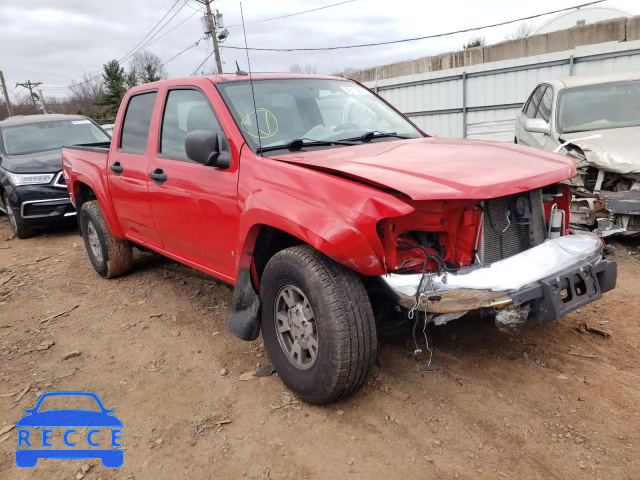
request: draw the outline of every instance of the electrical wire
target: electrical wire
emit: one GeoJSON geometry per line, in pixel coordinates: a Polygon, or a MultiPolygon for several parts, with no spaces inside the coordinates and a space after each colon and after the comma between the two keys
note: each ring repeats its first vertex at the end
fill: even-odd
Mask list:
{"type": "Polygon", "coordinates": [[[260,51],[281,52],[310,51],[327,51],[378,46],[397,44],[416,41],[444,37],[462,33],[467,33],[494,27],[502,26],[522,21],[529,20],[549,15],[585,7],[605,2],[606,0],[598,0],[574,6],[555,10],[492,24],[436,34],[410,38],[388,41],[360,44],[326,47],[294,48],[251,48],[227,45],[219,47],[227,49],[260,51]]]}
{"type": "Polygon", "coordinates": [[[193,44],[184,49],[177,54],[172,57],[168,60],[160,65],[159,67],[163,67],[164,66],[176,58],[192,48],[198,46],[201,41],[202,41],[204,37],[203,37],[193,44]]]}
{"type": "Polygon", "coordinates": [[[194,76],[197,72],[206,62],[215,52],[212,51],[212,52],[208,54],[200,65],[192,72],[190,76],[194,76]]]}
{"type": "MultiPolygon", "coordinates": [[[[143,43],[169,14],[176,6],[181,0],[176,0],[174,4],[171,7],[164,15],[154,26],[142,39],[118,61],[119,63],[133,52],[137,47],[143,43]]],[[[178,12],[183,8],[186,3],[186,0],[183,5],[178,10],[178,12]]],[[[155,33],[157,33],[161,30],[157,30],[159,31],[155,33]]],[[[173,16],[169,21],[173,18],[173,16]]]]}
{"type": "MultiPolygon", "coordinates": [[[[245,25],[249,25],[287,18],[308,13],[330,8],[338,6],[356,1],[357,0],[347,0],[338,3],[327,5],[320,7],[312,9],[279,16],[248,22],[245,23],[245,25]]],[[[225,26],[226,29],[242,26],[242,23],[225,26]]]]}
{"type": "MultiPolygon", "coordinates": [[[[174,13],[150,38],[148,38],[170,13],[181,0],[177,0],[165,14],[137,44],[118,60],[118,64],[121,65],[141,50],[155,43],[199,12],[197,11],[193,13],[169,30],[158,37],[157,36],[178,14],[184,7],[187,3],[187,0],[174,13]]],[[[101,70],[93,73],[85,80],[76,84],[76,86],[82,85],[88,83],[103,74],[101,70]]],[[[51,87],[44,87],[49,90],[65,90],[69,88],[67,86],[51,87]]]]}

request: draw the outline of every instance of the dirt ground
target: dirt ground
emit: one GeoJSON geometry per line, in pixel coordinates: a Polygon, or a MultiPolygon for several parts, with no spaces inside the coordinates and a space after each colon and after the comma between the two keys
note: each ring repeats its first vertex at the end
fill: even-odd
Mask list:
{"type": "Polygon", "coordinates": [[[17,428],[0,435],[0,479],[176,479],[180,478],[339,479],[416,478],[451,479],[640,479],[640,250],[628,244],[618,246],[619,287],[599,301],[547,326],[528,325],[519,336],[504,335],[483,319],[459,320],[432,330],[435,372],[428,371],[412,357],[412,338],[381,342],[378,366],[363,389],[351,399],[324,408],[301,404],[276,376],[243,380],[242,375],[269,364],[262,342],[243,343],[225,331],[231,288],[194,270],[153,254],[137,254],[134,272],[120,279],[103,280],[91,268],[81,240],[70,227],[25,240],[11,239],[7,217],[0,217],[0,433],[18,422],[25,408],[33,408],[40,393],[57,390],[85,390],[97,393],[107,408],[113,408],[123,423],[124,467],[105,470],[98,460],[41,460],[34,469],[18,469],[14,463],[17,428]],[[610,338],[576,329],[583,322],[611,332],[610,338]],[[63,359],[72,350],[81,355],[63,359]],[[15,400],[28,385],[28,393],[15,400]]]}

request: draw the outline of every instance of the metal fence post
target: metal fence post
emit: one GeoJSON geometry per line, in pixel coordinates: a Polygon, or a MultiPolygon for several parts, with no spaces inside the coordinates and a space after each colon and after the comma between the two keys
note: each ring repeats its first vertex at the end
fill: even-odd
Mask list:
{"type": "Polygon", "coordinates": [[[462,122],[463,122],[462,126],[462,130],[463,138],[467,138],[467,80],[467,76],[466,72],[462,72],[462,122]]]}
{"type": "Polygon", "coordinates": [[[574,76],[575,60],[574,55],[569,56],[570,76],[574,76]]]}

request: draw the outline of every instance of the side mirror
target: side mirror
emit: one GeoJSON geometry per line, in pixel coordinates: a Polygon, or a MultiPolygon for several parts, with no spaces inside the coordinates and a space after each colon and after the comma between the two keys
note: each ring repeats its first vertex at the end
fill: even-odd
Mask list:
{"type": "Polygon", "coordinates": [[[208,166],[216,167],[222,169],[226,169],[230,167],[231,163],[231,157],[230,152],[220,150],[218,135],[214,130],[195,130],[188,133],[185,140],[185,150],[188,158],[198,163],[208,166]]]}
{"type": "Polygon", "coordinates": [[[550,135],[550,128],[549,124],[542,119],[538,118],[530,118],[525,121],[524,128],[527,132],[536,133],[540,133],[550,135]]]}

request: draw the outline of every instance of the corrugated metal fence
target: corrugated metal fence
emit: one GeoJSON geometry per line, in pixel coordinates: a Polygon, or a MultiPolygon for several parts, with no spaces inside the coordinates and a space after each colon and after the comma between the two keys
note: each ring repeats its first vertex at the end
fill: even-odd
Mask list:
{"type": "Polygon", "coordinates": [[[574,50],[489,63],[368,82],[366,84],[408,116],[427,133],[441,136],[486,139],[512,142],[514,138],[514,121],[518,111],[536,85],[549,79],[573,75],[619,72],[635,69],[640,70],[640,41],[627,42],[612,42],[578,47],[574,50]]]}

